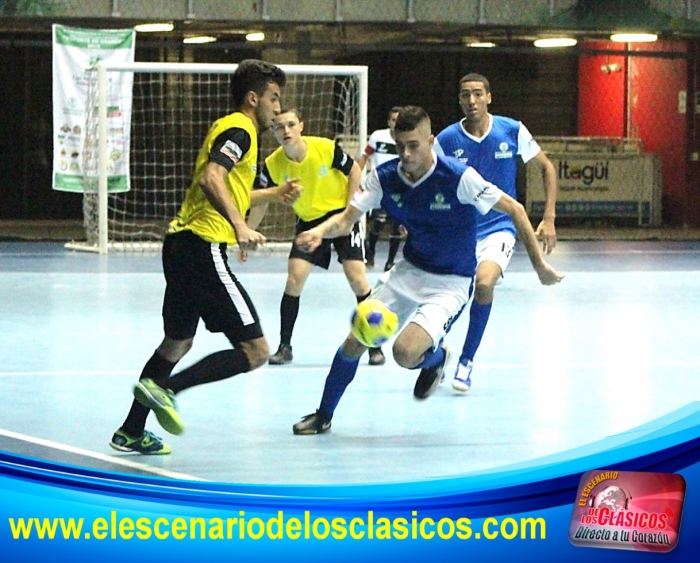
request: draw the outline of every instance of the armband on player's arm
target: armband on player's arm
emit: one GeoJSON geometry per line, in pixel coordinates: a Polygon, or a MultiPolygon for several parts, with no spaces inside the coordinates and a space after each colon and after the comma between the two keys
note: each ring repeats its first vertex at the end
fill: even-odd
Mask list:
{"type": "Polygon", "coordinates": [[[341,171],[347,176],[351,173],[353,167],[354,161],[342,148],[338,143],[335,143],[334,153],[332,162],[331,167],[341,171]]]}
{"type": "Polygon", "coordinates": [[[242,128],[234,127],[223,132],[214,140],[209,155],[209,162],[214,162],[222,166],[230,172],[233,168],[244,156],[251,148],[252,141],[249,133],[242,128]]]}

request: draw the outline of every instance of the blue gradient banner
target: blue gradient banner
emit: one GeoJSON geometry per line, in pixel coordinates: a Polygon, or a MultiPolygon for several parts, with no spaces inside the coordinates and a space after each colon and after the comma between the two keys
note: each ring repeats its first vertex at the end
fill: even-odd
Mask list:
{"type": "Polygon", "coordinates": [[[700,551],[697,530],[700,521],[700,403],[695,403],[632,431],[584,447],[488,473],[476,473],[449,479],[374,485],[314,486],[251,485],[181,481],[106,472],[61,464],[0,452],[0,552],[4,561],[43,561],[86,556],[99,558],[100,563],[167,557],[167,561],[306,561],[310,560],[371,561],[400,557],[413,561],[453,559],[476,561],[648,561],[692,561],[700,551]],[[571,545],[568,532],[581,476],[589,470],[613,470],[680,474],[688,484],[677,547],[666,554],[627,552],[571,545]]]}

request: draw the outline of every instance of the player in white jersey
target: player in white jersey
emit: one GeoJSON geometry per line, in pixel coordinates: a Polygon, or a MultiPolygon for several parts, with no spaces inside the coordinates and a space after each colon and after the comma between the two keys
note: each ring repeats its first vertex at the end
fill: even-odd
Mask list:
{"type": "MultiPolygon", "coordinates": [[[[515,119],[489,114],[488,109],[491,98],[489,81],[480,74],[472,73],[464,76],[460,81],[459,101],[465,117],[442,131],[437,136],[436,151],[455,158],[473,167],[487,180],[497,185],[512,197],[516,198],[517,155],[525,162],[533,162],[542,170],[546,195],[544,215],[535,233],[543,239],[543,251],[548,255],[556,245],[555,212],[557,185],[556,170],[524,125],[515,119]]],[[[452,384],[457,392],[469,392],[473,360],[484,333],[491,311],[495,286],[502,277],[511,259],[516,231],[510,217],[494,210],[479,219],[477,234],[477,262],[474,298],[470,307],[469,326],[452,384]]]]}
{"type": "MultiPolygon", "coordinates": [[[[414,398],[425,399],[434,391],[450,356],[442,341],[454,319],[469,300],[476,263],[476,212],[485,213],[493,208],[510,215],[527,249],[533,266],[543,284],[552,285],[564,278],[544,260],[533,229],[521,204],[484,179],[473,168],[434,153],[429,116],[422,108],[407,105],[399,114],[394,130],[399,158],[378,167],[363,181],[363,190],[355,194],[346,209],[313,228],[298,235],[296,244],[310,252],[319,246],[324,238],[332,238],[349,232],[365,212],[382,205],[392,219],[406,226],[408,232],[403,259],[381,277],[370,297],[380,300],[397,313],[402,329],[394,342],[392,351],[397,364],[408,369],[421,369],[414,387],[414,398]]],[[[330,430],[332,416],[345,390],[354,377],[361,357],[366,348],[350,334],[336,353],[326,381],[319,409],[294,425],[293,433],[303,435],[324,433],[330,430]]]]}
{"type": "MultiPolygon", "coordinates": [[[[394,126],[401,106],[394,106],[389,112],[387,118],[387,128],[374,131],[370,136],[367,146],[357,160],[359,167],[364,170],[366,163],[369,161],[373,170],[382,164],[398,157],[394,136],[394,126]]],[[[373,268],[377,243],[385,225],[389,226],[390,230],[389,249],[384,271],[389,270],[394,264],[402,236],[402,230],[400,225],[388,218],[386,212],[381,208],[371,211],[368,217],[368,225],[366,243],[366,264],[368,268],[373,268]]]]}

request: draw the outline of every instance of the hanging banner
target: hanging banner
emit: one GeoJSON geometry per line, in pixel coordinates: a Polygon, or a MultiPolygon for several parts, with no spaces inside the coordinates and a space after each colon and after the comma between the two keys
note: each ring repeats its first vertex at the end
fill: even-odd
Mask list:
{"type": "MultiPolygon", "coordinates": [[[[88,173],[96,186],[97,138],[97,103],[96,72],[92,70],[97,62],[102,61],[110,63],[133,62],[135,50],[135,30],[102,30],[73,28],[54,24],[53,29],[53,97],[54,153],[52,187],[58,191],[83,192],[86,186],[85,177],[88,173]]],[[[110,192],[129,191],[129,143],[132,97],[133,73],[112,73],[107,82],[107,98],[108,188],[110,192]]]]}

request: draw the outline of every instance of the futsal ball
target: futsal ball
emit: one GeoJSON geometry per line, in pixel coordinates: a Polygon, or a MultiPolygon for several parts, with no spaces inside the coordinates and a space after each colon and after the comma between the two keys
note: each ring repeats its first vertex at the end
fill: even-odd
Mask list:
{"type": "Polygon", "coordinates": [[[370,348],[375,348],[380,346],[384,343],[396,333],[398,329],[398,316],[382,302],[375,299],[366,299],[358,304],[356,309],[351,318],[351,333],[362,344],[370,348]]]}

